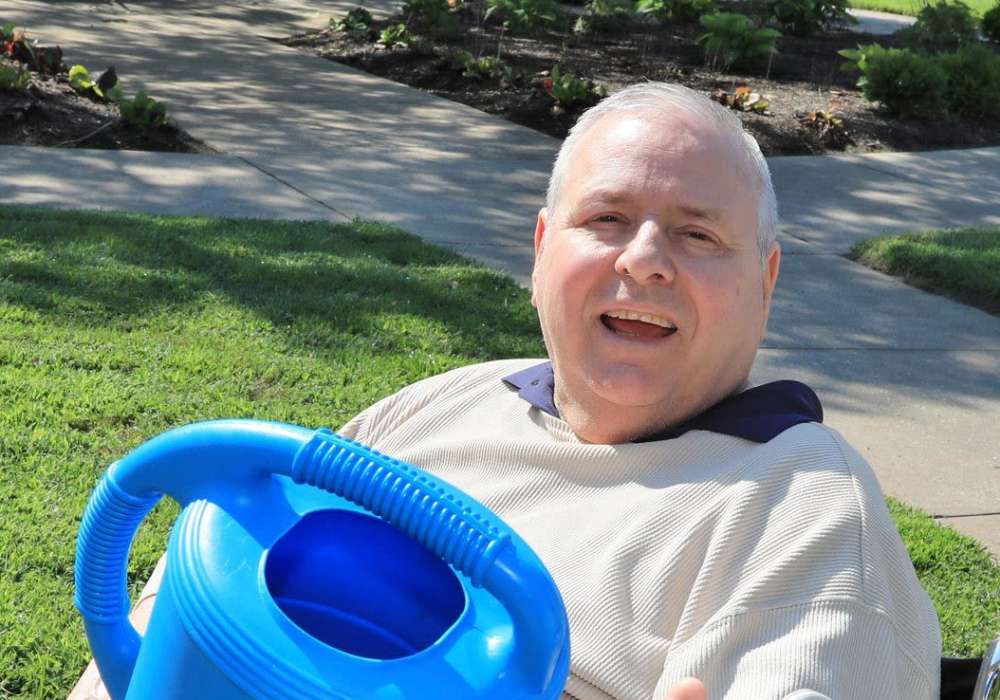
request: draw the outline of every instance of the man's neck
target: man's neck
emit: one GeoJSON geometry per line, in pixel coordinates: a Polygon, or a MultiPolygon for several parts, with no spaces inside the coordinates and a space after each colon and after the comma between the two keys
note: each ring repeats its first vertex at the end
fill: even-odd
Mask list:
{"type": "Polygon", "coordinates": [[[591,396],[582,401],[569,396],[563,389],[557,376],[555,382],[554,401],[561,417],[579,439],[594,444],[621,444],[640,440],[644,437],[665,431],[686,421],[706,410],[716,403],[749,387],[749,381],[745,379],[736,389],[706,402],[685,401],[683,397],[671,407],[651,406],[622,406],[608,402],[596,396],[591,396]]]}

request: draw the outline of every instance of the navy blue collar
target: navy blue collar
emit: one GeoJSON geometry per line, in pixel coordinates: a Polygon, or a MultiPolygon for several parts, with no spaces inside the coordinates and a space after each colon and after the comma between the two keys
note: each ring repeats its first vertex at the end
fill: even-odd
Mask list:
{"type": "MultiPolygon", "coordinates": [[[[767,442],[785,430],[801,423],[823,421],[823,411],[819,399],[810,387],[797,381],[781,380],[755,387],[724,399],[700,414],[677,426],[634,441],[645,442],[676,438],[690,430],[704,430],[739,437],[760,443],[767,442]]],[[[554,401],[554,371],[550,360],[504,377],[503,381],[518,390],[518,395],[535,407],[557,418],[561,417],[554,401]]]]}

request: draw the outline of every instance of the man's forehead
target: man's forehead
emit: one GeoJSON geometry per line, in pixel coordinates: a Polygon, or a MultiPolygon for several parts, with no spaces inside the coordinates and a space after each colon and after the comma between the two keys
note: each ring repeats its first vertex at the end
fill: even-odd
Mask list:
{"type": "Polygon", "coordinates": [[[698,124],[690,115],[680,112],[652,112],[645,110],[609,114],[597,121],[583,136],[571,152],[567,176],[577,204],[594,199],[611,202],[622,201],[634,195],[636,167],[650,177],[657,176],[663,181],[673,180],[672,185],[686,206],[705,214],[708,219],[719,213],[712,203],[699,196],[705,185],[730,180],[734,175],[739,179],[752,174],[746,155],[734,140],[736,136],[703,119],[698,124]]]}

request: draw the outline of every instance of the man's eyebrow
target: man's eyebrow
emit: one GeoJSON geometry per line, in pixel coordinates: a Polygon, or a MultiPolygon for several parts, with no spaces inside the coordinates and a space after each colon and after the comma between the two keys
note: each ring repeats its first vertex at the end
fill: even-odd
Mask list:
{"type": "MultiPolygon", "coordinates": [[[[585,193],[578,201],[578,206],[587,206],[597,203],[616,205],[630,201],[633,197],[627,190],[600,188],[585,193]]],[[[687,217],[714,222],[720,222],[723,218],[723,210],[684,203],[676,205],[676,210],[687,217]]]]}
{"type": "Polygon", "coordinates": [[[692,218],[702,219],[714,222],[718,222],[722,220],[723,216],[722,210],[718,209],[696,207],[696,206],[681,204],[676,208],[683,214],[692,218]]]}
{"type": "Polygon", "coordinates": [[[623,190],[602,188],[603,189],[597,189],[587,192],[579,199],[579,203],[583,205],[588,205],[597,202],[612,204],[619,204],[632,198],[627,191],[623,190]]]}

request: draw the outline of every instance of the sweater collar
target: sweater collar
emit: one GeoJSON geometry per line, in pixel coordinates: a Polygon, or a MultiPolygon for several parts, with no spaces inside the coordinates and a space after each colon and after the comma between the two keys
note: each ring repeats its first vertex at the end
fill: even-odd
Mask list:
{"type": "MultiPolygon", "coordinates": [[[[800,382],[789,380],[781,380],[754,387],[726,398],[680,425],[634,441],[645,442],[673,439],[691,430],[704,430],[738,437],[764,444],[790,427],[807,422],[823,422],[823,411],[819,399],[811,388],[800,382]]],[[[503,381],[518,390],[518,395],[534,407],[557,418],[561,418],[554,401],[554,371],[550,360],[503,377],[503,381]]]]}

